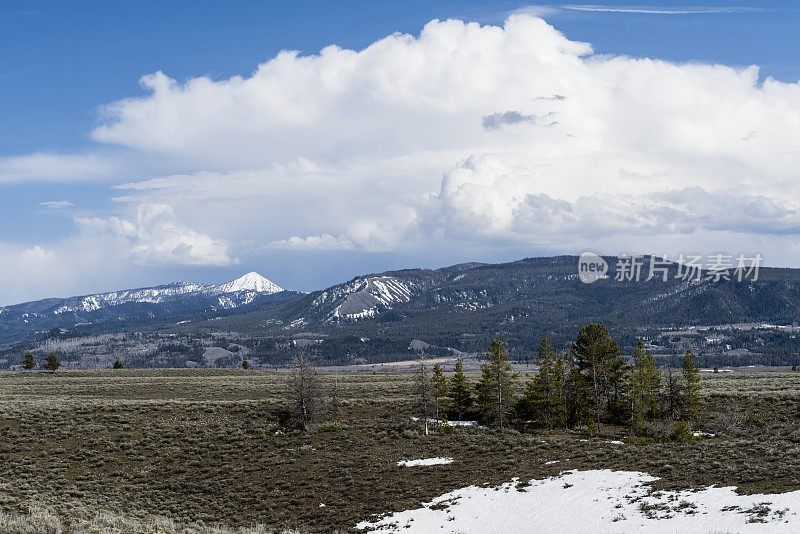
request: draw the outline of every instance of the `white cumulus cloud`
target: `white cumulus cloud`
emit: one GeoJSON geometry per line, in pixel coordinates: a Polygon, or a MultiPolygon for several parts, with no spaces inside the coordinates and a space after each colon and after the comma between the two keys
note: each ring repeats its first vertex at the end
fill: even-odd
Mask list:
{"type": "Polygon", "coordinates": [[[85,228],[99,232],[105,232],[129,242],[128,256],[135,261],[146,265],[161,264],[227,266],[237,261],[230,256],[228,243],[197,232],[178,221],[171,207],[164,204],[142,204],[137,207],[134,216],[130,219],[116,217],[102,218],[77,218],[77,222],[85,228]]]}
{"type": "Polygon", "coordinates": [[[577,239],[588,240],[624,235],[645,236],[653,240],[664,234],[690,234],[701,235],[705,232],[724,232],[780,236],[800,234],[800,204],[789,199],[751,194],[711,193],[698,186],[639,194],[611,194],[597,192],[579,196],[573,201],[540,193],[539,177],[524,166],[510,166],[485,155],[470,158],[445,174],[434,212],[441,216],[432,223],[462,239],[503,240],[551,246],[577,239]]]}
{"type": "Polygon", "coordinates": [[[293,236],[284,240],[273,241],[270,246],[280,249],[305,250],[350,250],[354,248],[353,243],[347,239],[342,237],[333,236],[329,234],[321,234],[323,235],[305,236],[307,237],[293,236]]]}
{"type": "MultiPolygon", "coordinates": [[[[331,46],[310,57],[287,51],[259,66],[251,76],[217,80],[201,77],[180,84],[161,72],[142,78],[148,95],[116,102],[104,108],[105,120],[92,134],[97,141],[189,159],[214,170],[127,184],[134,197],[156,202],[166,195],[186,203],[214,203],[215,209],[246,214],[234,218],[276,233],[267,242],[285,247],[314,250],[334,246],[382,250],[402,248],[432,235],[485,241],[494,236],[503,247],[507,236],[578,245],[601,231],[623,238],[653,227],[652,235],[684,232],[692,224],[699,240],[705,230],[759,233],[773,230],[748,212],[725,212],[714,226],[691,209],[710,209],[711,200],[678,210],[653,196],[697,187],[724,206],[745,205],[755,198],[785,198],[788,190],[797,191],[794,179],[800,158],[800,88],[795,84],[759,78],[758,69],[593,55],[590,45],[570,40],[540,19],[518,14],[499,27],[450,20],[429,22],[417,37],[397,33],[356,52],[331,46]],[[538,221],[537,238],[522,230],[526,221],[538,221]],[[287,199],[301,210],[285,221],[287,199]],[[243,195],[261,197],[260,203],[273,209],[260,210],[243,195]],[[555,240],[546,232],[569,228],[555,240]],[[604,221],[602,225],[578,224],[589,220],[604,221]]],[[[788,215],[780,221],[781,232],[794,233],[794,221],[788,215]]],[[[249,230],[230,227],[232,233],[249,230]]]]}

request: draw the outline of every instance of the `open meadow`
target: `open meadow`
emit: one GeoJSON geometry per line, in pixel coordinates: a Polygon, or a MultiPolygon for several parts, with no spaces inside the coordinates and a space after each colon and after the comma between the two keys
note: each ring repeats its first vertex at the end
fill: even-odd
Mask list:
{"type": "MultiPolygon", "coordinates": [[[[341,402],[338,425],[324,409],[320,421],[303,432],[286,427],[286,374],[271,372],[208,370],[118,370],[114,371],[0,374],[0,510],[6,513],[0,520],[6,532],[56,532],[60,523],[66,532],[114,532],[129,532],[210,531],[210,525],[241,532],[348,531],[374,515],[414,508],[440,495],[468,486],[496,486],[510,481],[549,477],[570,469],[606,469],[640,471],[659,478],[651,483],[655,490],[696,488],[710,485],[737,486],[742,493],[776,493],[800,489],[800,373],[768,371],[702,373],[704,416],[697,428],[708,434],[687,443],[631,436],[621,427],[603,426],[601,436],[592,437],[577,431],[560,432],[493,430],[477,427],[450,427],[424,435],[421,424],[413,420],[411,374],[322,374],[323,391],[331,391],[335,381],[341,402]],[[415,468],[398,466],[398,461],[438,457],[454,459],[450,464],[415,468]],[[88,528],[91,524],[108,526],[109,530],[88,528]]],[[[759,510],[747,512],[758,522],[759,510]]]]}

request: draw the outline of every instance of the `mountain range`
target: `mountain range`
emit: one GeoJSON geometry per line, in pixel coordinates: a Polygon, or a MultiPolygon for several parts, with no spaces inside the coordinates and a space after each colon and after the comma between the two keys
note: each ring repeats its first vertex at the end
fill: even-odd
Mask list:
{"type": "Polygon", "coordinates": [[[229,314],[242,307],[253,306],[292,297],[295,292],[287,291],[258,273],[252,272],[229,282],[217,285],[185,282],[177,282],[159,286],[64,298],[52,298],[0,308],[0,342],[17,340],[54,329],[108,331],[117,329],[122,330],[139,325],[159,325],[229,314]]]}
{"type": "MultiPolygon", "coordinates": [[[[648,281],[616,281],[614,266],[608,277],[589,284],[581,282],[578,275],[578,259],[575,255],[528,259],[502,264],[467,263],[439,269],[409,269],[362,276],[323,290],[272,303],[262,308],[249,309],[215,322],[213,328],[272,335],[314,331],[336,336],[359,336],[408,339],[417,338],[443,346],[477,349],[496,333],[525,346],[534,344],[544,335],[567,339],[574,336],[577,328],[589,321],[603,321],[622,335],[645,329],[744,323],[792,324],[800,320],[800,269],[761,268],[758,280],[717,279],[703,272],[698,280],[681,279],[677,264],[670,264],[665,280],[659,277],[648,281]],[[476,339],[476,346],[470,346],[468,339],[476,339]]],[[[606,257],[613,266],[617,258],[606,257]]],[[[649,265],[646,261],[642,269],[646,273],[649,265]]]]}
{"type": "MultiPolygon", "coordinates": [[[[309,294],[284,290],[255,272],[221,285],[183,283],[62,299],[51,299],[0,308],[0,341],[10,342],[58,328],[78,332],[100,333],[145,327],[200,332],[226,331],[271,338],[289,338],[314,333],[329,338],[341,337],[401,340],[421,339],[440,346],[473,350],[482,346],[491,335],[499,334],[523,347],[531,347],[543,335],[567,339],[586,321],[603,321],[623,336],[651,328],[676,328],[688,326],[745,323],[792,324],[800,320],[800,269],[761,268],[758,281],[740,281],[704,277],[689,281],[680,278],[677,264],[671,264],[665,279],[620,282],[615,280],[613,268],[608,277],[586,285],[578,277],[578,257],[569,256],[526,259],[502,264],[466,263],[439,269],[408,269],[359,276],[340,284],[309,294]]],[[[606,258],[612,266],[617,258],[606,258]]]]}

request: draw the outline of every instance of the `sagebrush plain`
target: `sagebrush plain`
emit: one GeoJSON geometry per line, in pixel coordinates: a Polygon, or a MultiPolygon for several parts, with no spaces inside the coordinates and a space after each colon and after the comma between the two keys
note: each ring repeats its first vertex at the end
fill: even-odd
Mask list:
{"type": "Polygon", "coordinates": [[[317,422],[305,433],[286,426],[286,374],[281,372],[208,370],[131,370],[0,374],[0,509],[8,532],[62,531],[69,532],[113,531],[114,524],[128,532],[311,532],[352,531],[358,522],[383,513],[412,508],[439,495],[469,485],[491,485],[553,475],[568,469],[610,468],[640,470],[661,478],[653,487],[679,489],[715,484],[737,486],[742,493],[800,490],[800,428],[796,425],[800,406],[800,372],[749,369],[725,373],[702,373],[704,415],[697,428],[712,435],[684,443],[629,436],[627,429],[605,425],[597,437],[576,431],[542,432],[459,427],[433,430],[427,437],[413,413],[411,374],[336,373],[322,375],[322,391],[330,391],[335,380],[341,402],[337,423],[323,405],[317,422]],[[431,469],[398,468],[399,460],[451,456],[454,462],[431,469]]]}

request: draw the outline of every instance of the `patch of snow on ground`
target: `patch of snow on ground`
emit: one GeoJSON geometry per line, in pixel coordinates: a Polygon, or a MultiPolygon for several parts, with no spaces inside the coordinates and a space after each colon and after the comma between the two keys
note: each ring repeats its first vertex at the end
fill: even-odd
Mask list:
{"type": "Polygon", "coordinates": [[[552,532],[588,533],[670,533],[747,532],[770,533],[800,531],[800,491],[778,494],[738,495],[733,487],[710,487],[698,490],[653,492],[648,483],[658,479],[645,473],[627,471],[589,470],[565,472],[558,476],[532,481],[527,487],[516,480],[497,487],[467,487],[443,495],[417,509],[392,513],[384,517],[358,523],[357,528],[385,532],[422,533],[529,533],[552,532]]]}
{"type": "Polygon", "coordinates": [[[448,426],[457,427],[473,427],[478,426],[478,421],[462,420],[449,420],[445,422],[448,426]]]}
{"type": "Polygon", "coordinates": [[[444,465],[449,464],[453,462],[453,458],[435,457],[431,458],[412,460],[402,460],[397,462],[397,465],[403,467],[429,466],[436,465],[444,465]]]}
{"type": "MultiPolygon", "coordinates": [[[[478,422],[473,420],[441,420],[434,418],[428,418],[428,423],[435,424],[444,424],[451,427],[479,427],[478,422]]],[[[410,417],[411,421],[416,422],[420,420],[418,417],[410,417]]]]}

